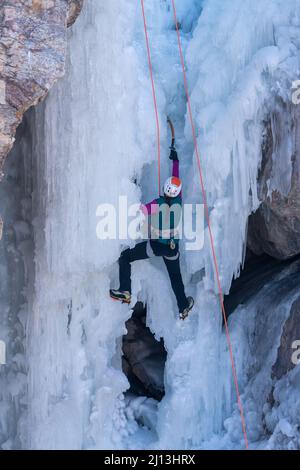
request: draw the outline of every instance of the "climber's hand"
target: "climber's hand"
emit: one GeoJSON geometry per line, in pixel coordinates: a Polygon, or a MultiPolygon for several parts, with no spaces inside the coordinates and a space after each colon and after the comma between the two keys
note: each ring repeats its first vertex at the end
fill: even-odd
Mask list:
{"type": "Polygon", "coordinates": [[[170,160],[174,161],[178,161],[178,155],[176,149],[174,147],[170,147],[170,157],[169,155],[170,160]]]}

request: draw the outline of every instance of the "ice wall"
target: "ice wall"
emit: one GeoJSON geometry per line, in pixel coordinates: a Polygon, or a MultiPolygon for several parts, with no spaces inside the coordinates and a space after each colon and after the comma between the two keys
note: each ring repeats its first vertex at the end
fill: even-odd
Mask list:
{"type": "MultiPolygon", "coordinates": [[[[163,337],[168,354],[165,377],[166,396],[149,418],[151,432],[137,425],[135,411],[121,396],[129,385],[121,370],[120,338],[130,312],[127,307],[112,303],[108,296],[109,286],[117,284],[116,261],[123,246],[133,243],[129,240],[99,241],[96,236],[97,206],[102,203],[118,204],[118,196],[128,195],[128,204],[157,197],[157,176],[155,123],[140,8],[128,0],[103,2],[86,0],[82,14],[70,33],[70,44],[66,77],[52,91],[44,104],[39,106],[32,117],[34,174],[33,219],[35,246],[34,297],[29,299],[30,306],[27,325],[28,391],[28,411],[21,430],[21,441],[24,448],[150,448],[243,447],[243,439],[232,381],[229,358],[215,287],[209,242],[199,253],[182,253],[183,274],[188,293],[194,295],[196,304],[189,321],[181,324],[162,259],[138,263],[133,270],[133,297],[148,303],[148,325],[158,338],[163,337]]],[[[280,93],[287,93],[285,81],[294,71],[299,15],[296,1],[257,2],[176,0],[187,65],[191,99],[196,123],[223,289],[228,292],[233,274],[238,274],[243,257],[248,214],[257,207],[256,177],[260,162],[263,119],[273,104],[275,76],[280,93]]],[[[162,134],[162,176],[168,176],[166,115],[170,113],[176,126],[178,150],[181,159],[185,202],[201,202],[197,170],[193,160],[193,152],[170,0],[145,1],[162,134]]],[[[246,403],[247,424],[254,430],[249,435],[251,442],[261,437],[253,396],[249,398],[252,385],[245,366],[255,345],[249,339],[261,312],[254,302],[247,308],[242,322],[232,320],[234,347],[242,396],[246,403]]],[[[280,321],[272,337],[278,337],[288,306],[281,304],[279,308],[280,321]]],[[[262,294],[258,302],[266,302],[262,294]]]]}
{"type": "MultiPolygon", "coordinates": [[[[233,276],[238,276],[244,259],[248,217],[259,205],[257,190],[257,174],[260,167],[264,132],[264,121],[276,107],[276,100],[290,100],[292,83],[299,71],[299,5],[295,2],[245,2],[235,1],[219,2],[206,0],[203,4],[203,9],[192,38],[186,31],[180,30],[186,55],[188,78],[202,164],[223,291],[228,293],[233,276]]],[[[207,237],[204,249],[197,253],[185,253],[183,261],[185,280],[196,301],[195,309],[189,325],[174,325],[155,299],[155,288],[151,297],[148,293],[150,323],[154,331],[163,335],[168,352],[165,381],[166,385],[166,396],[159,407],[157,428],[160,447],[186,448],[202,446],[211,438],[211,446],[244,446],[241,423],[238,411],[234,412],[234,425],[222,425],[237,405],[227,344],[222,331],[219,304],[212,292],[217,289],[209,241],[207,237]],[[224,432],[229,434],[227,441],[214,440],[213,435],[221,437],[224,432]],[[205,276],[201,282],[201,270],[204,266],[205,276]]],[[[269,300],[265,311],[249,306],[242,327],[232,326],[235,356],[241,395],[245,408],[248,437],[251,444],[262,436],[261,423],[258,416],[263,406],[263,398],[257,390],[249,400],[252,385],[246,365],[253,346],[247,332],[255,322],[263,324],[273,307],[269,300]],[[253,410],[255,399],[258,405],[253,410]]],[[[185,201],[201,202],[199,178],[196,162],[192,163],[192,138],[189,120],[186,119],[184,137],[180,138],[179,148],[184,167],[185,201]]],[[[176,96],[171,87],[165,89],[168,104],[173,111],[172,104],[183,96],[182,77],[174,72],[180,70],[179,59],[174,57],[176,45],[172,31],[154,29],[158,37],[156,45],[167,41],[173,48],[164,67],[155,62],[159,78],[168,76],[166,70],[172,70],[178,87],[176,96]],[[174,60],[170,68],[170,55],[174,60]]],[[[290,174],[292,161],[286,161],[283,144],[276,167],[277,177],[272,189],[281,189],[286,179],[282,175],[290,174]]],[[[277,331],[269,329],[273,344],[278,344],[284,314],[288,312],[293,295],[278,306],[277,331]]],[[[177,129],[182,121],[182,108],[177,107],[177,129]]],[[[274,138],[285,143],[288,137],[278,135],[275,131],[274,138]]],[[[267,388],[260,384],[265,394],[267,388]]],[[[266,302],[260,296],[258,302],[266,302]]],[[[276,348],[271,351],[274,358],[276,348]]],[[[269,372],[265,369],[266,378],[269,372]]]]}
{"type": "MultiPolygon", "coordinates": [[[[241,388],[250,449],[299,449],[299,430],[297,425],[299,412],[299,365],[278,380],[272,375],[272,368],[276,361],[284,324],[290,315],[292,306],[299,296],[300,263],[298,259],[276,274],[271,270],[270,282],[264,283],[263,288],[258,287],[255,295],[236,309],[229,322],[233,346],[241,388]]],[[[214,437],[209,445],[229,448],[240,447],[242,437],[239,412],[235,405],[232,415],[227,418],[224,423],[226,432],[221,440],[217,444],[214,437]]],[[[230,366],[226,366],[223,355],[223,403],[230,400],[228,394],[233,392],[230,383],[230,366]]],[[[292,356],[293,350],[286,337],[285,349],[292,356]]],[[[223,348],[225,354],[225,338],[222,338],[223,348]]]]}
{"type": "MultiPolygon", "coordinates": [[[[191,100],[197,131],[203,171],[223,291],[228,292],[233,276],[239,275],[247,233],[247,220],[250,213],[258,207],[256,179],[261,160],[264,126],[263,121],[276,108],[276,100],[289,101],[292,97],[292,83],[299,72],[299,4],[294,1],[283,2],[219,1],[208,1],[203,2],[203,10],[192,39],[189,43],[186,55],[191,100]]],[[[194,398],[199,391],[197,403],[206,403],[199,417],[199,431],[193,434],[192,442],[196,444],[202,428],[206,429],[206,438],[216,432],[222,434],[222,423],[236,401],[226,340],[223,335],[216,333],[217,326],[216,317],[207,313],[214,310],[212,301],[208,301],[206,308],[199,308],[200,317],[198,338],[191,349],[199,354],[190,363],[195,387],[194,398]],[[199,364],[206,364],[206,357],[201,348],[207,342],[209,354],[215,355],[217,359],[208,365],[207,377],[199,364]],[[218,407],[209,406],[209,402],[215,398],[218,407]],[[214,414],[217,408],[221,414],[218,419],[214,414]],[[199,367],[198,383],[194,372],[199,367]],[[216,335],[216,341],[210,341],[213,337],[211,331],[216,335]],[[224,410],[219,410],[221,402],[224,410]]],[[[253,322],[266,323],[270,311],[274,312],[271,301],[267,302],[266,311],[250,307],[244,315],[242,327],[237,317],[233,333],[235,359],[237,364],[238,378],[246,415],[246,422],[250,443],[261,437],[260,420],[255,418],[262,412],[262,399],[257,389],[249,399],[253,385],[247,374],[249,357],[248,348],[252,349],[249,331],[253,322]]],[[[216,289],[215,277],[209,243],[207,238],[204,251],[196,256],[187,253],[188,270],[194,272],[201,266],[205,265],[205,279],[197,287],[198,296],[202,290],[216,289]]],[[[284,151],[288,137],[274,133],[275,138],[282,146],[276,166],[277,178],[272,178],[273,189],[282,189],[292,166],[292,161],[288,161],[284,151]]],[[[190,172],[191,189],[187,196],[194,200],[199,197],[199,177],[195,162],[190,172]]],[[[226,429],[239,446],[243,446],[240,417],[226,429]]],[[[275,327],[282,325],[280,317],[287,311],[293,297],[279,304],[275,327]]],[[[190,125],[187,119],[185,129],[186,141],[192,140],[190,125]]],[[[274,345],[278,340],[278,335],[268,326],[274,345]]],[[[266,301],[259,297],[253,304],[266,301]]],[[[207,292],[201,294],[207,299],[207,292]]],[[[265,380],[269,373],[265,370],[265,380]]]]}
{"type": "Polygon", "coordinates": [[[22,439],[28,448],[108,448],[121,446],[120,441],[121,434],[116,430],[122,423],[117,412],[115,426],[112,418],[121,392],[127,388],[127,381],[120,369],[121,360],[118,340],[124,332],[124,323],[130,314],[129,309],[112,303],[108,295],[111,278],[117,282],[111,267],[117,260],[123,241],[101,241],[96,238],[97,206],[102,203],[110,203],[118,207],[118,195],[127,195],[129,204],[140,201],[140,189],[133,181],[140,176],[142,165],[154,158],[155,123],[148,118],[151,101],[151,93],[144,69],[140,66],[134,34],[134,27],[137,15],[135,5],[129,1],[102,2],[87,0],[81,16],[70,34],[67,77],[57,85],[44,104],[37,109],[32,125],[35,130],[36,188],[33,197],[35,240],[35,295],[27,327],[28,355],[30,359],[28,427],[22,439]]]}
{"type": "MultiPolygon", "coordinates": [[[[36,188],[33,198],[35,238],[35,296],[27,328],[28,354],[30,358],[28,427],[23,437],[25,446],[31,448],[96,448],[138,445],[135,432],[134,444],[120,440],[136,431],[136,426],[124,422],[126,413],[120,394],[127,389],[127,382],[120,370],[120,348],[118,340],[124,331],[124,323],[130,314],[127,308],[111,303],[108,294],[111,279],[116,284],[116,270],[111,268],[118,258],[121,247],[131,241],[99,241],[96,237],[96,208],[99,203],[111,203],[117,206],[119,195],[127,195],[129,204],[140,200],[142,196],[137,182],[143,186],[143,197],[157,197],[157,166],[155,162],[155,124],[142,25],[141,11],[137,11],[130,2],[111,2],[108,6],[88,1],[70,37],[70,55],[66,77],[51,93],[45,104],[38,108],[32,126],[35,130],[36,188]]],[[[158,446],[171,446],[167,431],[171,423],[164,417],[170,407],[182,415],[182,426],[187,425],[194,411],[185,414],[180,400],[181,389],[175,386],[178,380],[176,358],[184,348],[182,368],[188,367],[190,346],[195,331],[193,322],[182,330],[168,279],[161,260],[151,263],[142,263],[133,270],[133,293],[149,303],[148,321],[154,333],[165,338],[170,358],[168,386],[170,393],[163,404],[159,419],[158,446]]],[[[162,168],[164,176],[168,175],[167,147],[165,117],[170,110],[177,124],[179,143],[183,128],[184,104],[174,26],[170,12],[170,2],[161,1],[157,10],[155,3],[146,5],[152,47],[159,109],[161,118],[162,151],[166,153],[162,168]]],[[[179,13],[186,35],[185,46],[195,22],[190,18],[186,22],[187,5],[179,2],[179,13]]],[[[192,442],[192,435],[197,431],[199,419],[194,419],[187,439],[179,432],[176,442],[192,442]]],[[[191,1],[192,12],[200,13],[199,3],[191,1]]],[[[184,174],[192,155],[191,151],[183,161],[184,174]]],[[[140,435],[141,446],[155,437],[140,435]]],[[[194,395],[192,388],[187,397],[194,395]]]]}
{"type": "MultiPolygon", "coordinates": [[[[243,247],[246,239],[248,214],[258,208],[257,183],[257,172],[260,166],[264,127],[263,120],[272,114],[278,100],[292,101],[292,84],[299,74],[299,17],[300,13],[299,4],[296,0],[278,1],[263,0],[258,2],[233,0],[228,1],[206,0],[203,5],[203,11],[187,51],[187,63],[192,105],[198,133],[198,139],[209,205],[212,209],[211,218],[220,268],[221,280],[224,292],[228,292],[233,275],[238,276],[243,256],[243,247]]],[[[286,161],[287,136],[275,134],[275,147],[282,146],[282,151],[278,151],[275,169],[277,176],[272,178],[272,190],[279,189],[286,193],[285,183],[291,173],[292,161],[286,161]]],[[[206,287],[215,287],[212,259],[207,242],[205,253],[206,287]]],[[[198,187],[198,174],[194,165],[190,175],[198,187]]],[[[190,125],[186,122],[186,138],[191,139],[190,125]]]]}
{"type": "Polygon", "coordinates": [[[31,210],[30,198],[32,187],[30,149],[31,139],[28,119],[26,116],[17,132],[15,145],[5,163],[5,175],[0,186],[0,210],[4,217],[3,237],[0,243],[0,340],[5,342],[5,357],[1,357],[0,372],[0,449],[21,449],[20,434],[24,423],[25,413],[28,400],[27,391],[27,375],[28,365],[25,352],[25,326],[28,315],[28,303],[31,293],[28,286],[32,285],[33,266],[32,257],[33,249],[31,225],[31,210]]]}

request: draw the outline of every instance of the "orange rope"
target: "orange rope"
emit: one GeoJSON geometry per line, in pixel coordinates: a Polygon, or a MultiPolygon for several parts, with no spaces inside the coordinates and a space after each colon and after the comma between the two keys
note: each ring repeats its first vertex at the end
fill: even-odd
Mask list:
{"type": "MultiPolygon", "coordinates": [[[[249,446],[248,442],[243,408],[240,396],[235,364],[229,331],[226,313],[224,305],[223,294],[220,279],[219,270],[210,219],[205,187],[204,183],[199,150],[196,136],[196,132],[192,112],[185,69],[185,65],[182,48],[175,4],[175,0],[172,0],[174,19],[176,27],[180,57],[182,68],[189,115],[192,131],[195,151],[200,179],[200,183],[207,222],[213,258],[219,293],[220,304],[225,326],[226,334],[230,357],[239,410],[240,412],[245,443],[247,450],[249,446]]],[[[160,168],[161,164],[160,141],[160,130],[156,94],[153,76],[153,72],[149,42],[144,4],[144,0],[141,0],[141,3],[143,18],[149,69],[152,89],[157,131],[157,143],[158,165],[158,179],[159,193],[160,195],[161,183],[161,173],[160,168]]]]}
{"type": "Polygon", "coordinates": [[[224,321],[232,369],[238,404],[241,417],[243,434],[247,450],[249,446],[248,442],[243,408],[240,396],[236,370],[231,341],[229,331],[226,313],[224,305],[223,294],[220,281],[219,270],[216,254],[214,240],[211,225],[207,200],[205,187],[203,179],[203,174],[201,166],[200,154],[197,141],[195,126],[193,118],[190,99],[189,95],[187,79],[179,29],[178,24],[175,4],[175,0],[172,0],[173,10],[178,42],[181,63],[182,67],[188,110],[192,132],[200,179],[200,183],[207,222],[211,247],[218,286],[220,303],[224,321]]]}
{"type": "Polygon", "coordinates": [[[161,162],[160,139],[160,131],[158,111],[154,80],[153,75],[153,70],[152,66],[151,57],[147,27],[145,11],[144,6],[144,0],[141,0],[141,3],[143,18],[145,37],[147,50],[148,60],[152,90],[154,106],[156,122],[157,134],[157,146],[158,168],[158,193],[160,196],[161,186],[161,162]]]}

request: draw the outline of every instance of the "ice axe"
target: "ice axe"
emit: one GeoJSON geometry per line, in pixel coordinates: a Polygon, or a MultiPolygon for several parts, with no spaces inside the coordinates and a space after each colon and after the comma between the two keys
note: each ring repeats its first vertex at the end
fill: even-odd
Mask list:
{"type": "Polygon", "coordinates": [[[171,145],[171,149],[175,149],[175,131],[174,126],[170,118],[168,116],[167,118],[167,122],[169,125],[171,130],[172,140],[171,145]]]}

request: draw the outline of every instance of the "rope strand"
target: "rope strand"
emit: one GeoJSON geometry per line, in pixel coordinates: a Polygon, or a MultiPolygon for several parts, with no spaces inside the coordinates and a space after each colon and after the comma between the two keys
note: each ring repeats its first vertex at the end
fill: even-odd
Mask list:
{"type": "Polygon", "coordinates": [[[154,80],[153,75],[153,70],[151,58],[150,48],[147,27],[146,18],[144,4],[144,0],[141,0],[142,15],[143,15],[144,30],[146,43],[148,59],[148,63],[150,75],[151,83],[153,98],[155,114],[156,121],[157,137],[157,147],[158,169],[158,195],[160,195],[161,187],[161,161],[160,138],[160,131],[158,111],[154,80]]]}
{"type": "Polygon", "coordinates": [[[191,106],[184,60],[181,41],[176,12],[175,0],[172,0],[174,19],[176,28],[179,50],[181,63],[183,74],[185,91],[186,95],[189,117],[192,130],[194,145],[200,179],[200,183],[208,229],[214,265],[217,281],[221,309],[224,321],[229,352],[233,376],[236,392],[238,405],[242,423],[242,427],[246,449],[249,447],[242,403],[240,396],[236,370],[232,347],[225,308],[222,289],[220,279],[219,270],[215,248],[214,240],[211,225],[204,182],[199,149],[198,146],[194,121],[191,106]]]}

